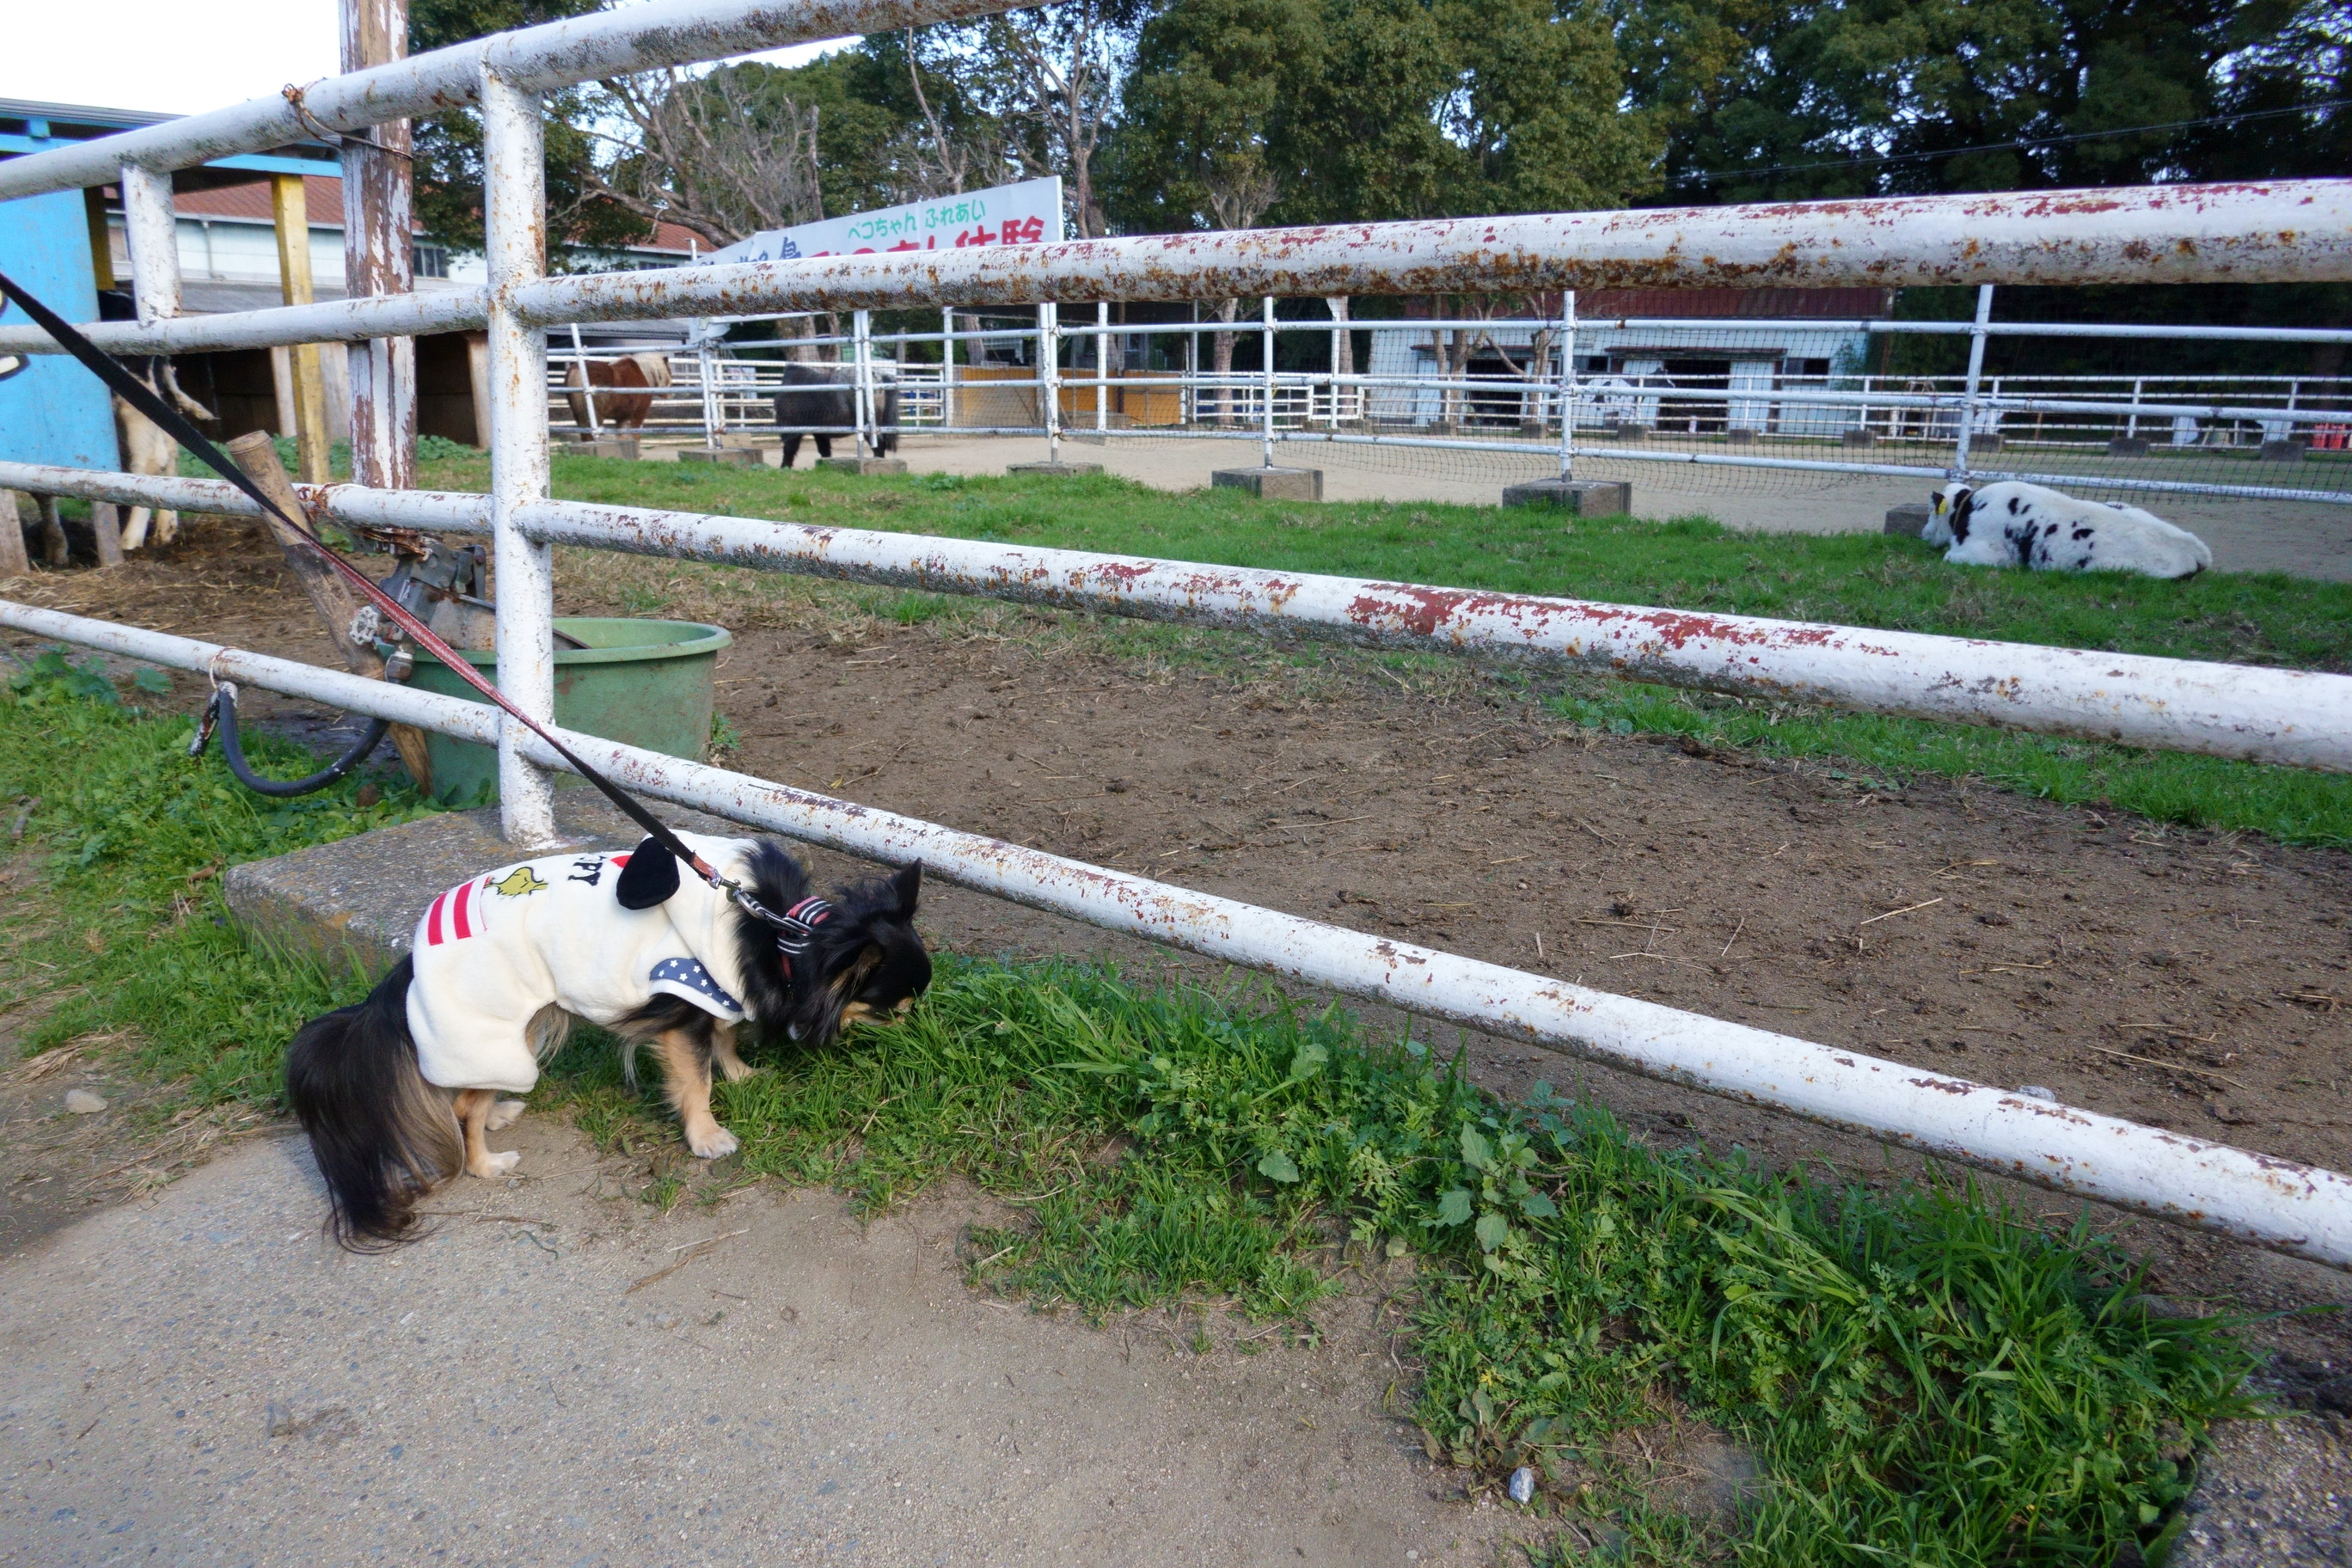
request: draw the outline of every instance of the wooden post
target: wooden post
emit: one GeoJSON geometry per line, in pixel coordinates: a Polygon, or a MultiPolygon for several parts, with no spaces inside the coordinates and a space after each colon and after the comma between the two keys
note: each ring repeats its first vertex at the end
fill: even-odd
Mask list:
{"type": "Polygon", "coordinates": [[[0,489],[0,578],[11,578],[28,574],[31,569],[24,538],[19,496],[15,490],[0,489]]]}
{"type": "MultiPolygon", "coordinates": [[[[413,143],[412,122],[402,119],[374,127],[372,144],[347,141],[341,154],[343,174],[344,268],[349,296],[406,294],[413,290],[413,178],[408,154],[413,143]]],[[[352,481],[363,487],[414,489],[416,424],[415,342],[412,337],[355,342],[348,347],[352,481]]],[[[352,72],[406,58],[409,0],[341,0],[342,70],[352,72]]]]}
{"type": "MultiPolygon", "coordinates": [[[[283,302],[290,306],[313,302],[313,285],[309,239],[309,217],[303,176],[294,174],[272,174],[271,181],[283,302]]],[[[330,480],[330,448],[319,344],[299,344],[292,349],[298,466],[305,482],[324,484],[330,480]]]]}
{"type": "MultiPolygon", "coordinates": [[[[354,641],[350,631],[362,602],[308,543],[275,518],[264,518],[294,574],[321,617],[331,639],[349,670],[373,679],[383,679],[383,664],[372,648],[354,641]]],[[[278,456],[273,437],[266,432],[253,432],[229,441],[226,450],[271,501],[292,517],[308,516],[278,456]]],[[[422,791],[431,791],[431,771],[423,734],[412,726],[394,725],[391,733],[394,744],[422,791]]]]}
{"type": "Polygon", "coordinates": [[[121,510],[116,503],[93,502],[91,510],[94,547],[98,563],[102,568],[121,565],[124,560],[121,538],[121,510]]]}
{"type": "Polygon", "coordinates": [[[470,395],[477,445],[487,454],[491,445],[491,426],[488,336],[482,332],[470,332],[466,335],[470,395]]]}
{"type": "Polygon", "coordinates": [[[84,191],[87,221],[91,248],[93,279],[97,289],[102,292],[117,288],[111,256],[110,237],[101,187],[90,187],[84,191]]]}

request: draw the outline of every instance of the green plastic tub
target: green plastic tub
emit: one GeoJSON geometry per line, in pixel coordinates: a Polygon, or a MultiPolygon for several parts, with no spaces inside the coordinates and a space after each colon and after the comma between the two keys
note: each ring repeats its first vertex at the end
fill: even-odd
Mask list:
{"type": "MultiPolygon", "coordinates": [[[[560,726],[692,761],[708,760],[714,703],[714,677],[718,656],[732,643],[727,629],[706,624],[630,618],[558,617],[555,628],[586,646],[578,648],[558,647],[555,656],[554,721],[560,726]]],[[[430,731],[425,736],[433,772],[432,795],[443,803],[467,805],[497,799],[497,753],[490,748],[430,731]]],[[[410,684],[420,689],[479,701],[479,697],[436,658],[427,654],[418,658],[410,684]]],[[[464,654],[471,665],[496,682],[496,655],[482,651],[464,654]]],[[[582,782],[569,773],[557,775],[560,785],[582,782]]]]}

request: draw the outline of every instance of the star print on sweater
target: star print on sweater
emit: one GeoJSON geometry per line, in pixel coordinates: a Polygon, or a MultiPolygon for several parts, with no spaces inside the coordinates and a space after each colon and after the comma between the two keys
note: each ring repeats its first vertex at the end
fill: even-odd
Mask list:
{"type": "Polygon", "coordinates": [[[700,961],[690,958],[667,958],[654,965],[649,975],[649,989],[657,994],[667,994],[692,1002],[730,1022],[740,1019],[744,1011],[741,1003],[713,980],[700,961]]]}

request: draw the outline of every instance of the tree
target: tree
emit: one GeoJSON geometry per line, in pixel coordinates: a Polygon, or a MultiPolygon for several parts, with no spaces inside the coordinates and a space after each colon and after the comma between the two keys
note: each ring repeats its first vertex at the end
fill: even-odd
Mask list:
{"type": "MultiPolygon", "coordinates": [[[[1137,43],[1134,70],[1125,89],[1125,116],[1108,149],[1108,206],[1129,233],[1243,228],[1255,226],[1281,194],[1276,149],[1286,140],[1282,117],[1313,71],[1317,37],[1309,0],[1173,0],[1143,26],[1137,43]]],[[[1222,377],[1232,374],[1235,333],[1224,331],[1211,334],[1212,370],[1222,377]]],[[[1235,321],[1240,301],[1227,298],[1217,305],[1220,321],[1235,321]]],[[[1230,399],[1222,390],[1213,399],[1221,418],[1230,399]]]]}
{"type": "Polygon", "coordinates": [[[812,222],[824,216],[818,159],[820,109],[803,106],[771,80],[781,74],[756,63],[721,67],[697,78],[674,69],[604,82],[602,103],[631,129],[607,170],[590,172],[599,192],[647,224],[667,220],[691,229],[716,248],[762,230],[812,222]]]}
{"type": "MultiPolygon", "coordinates": [[[[597,142],[587,127],[592,113],[589,93],[574,88],[545,95],[545,163],[551,265],[560,268],[568,260],[642,240],[649,233],[646,220],[605,198],[596,177],[597,142]]],[[[478,114],[469,108],[417,121],[414,151],[415,216],[425,230],[455,250],[479,252],[483,243],[482,133],[478,114]]],[[[599,10],[603,0],[412,0],[409,30],[411,53],[419,53],[496,33],[599,10]]]]}
{"type": "Polygon", "coordinates": [[[2315,107],[2350,90],[2345,42],[2352,11],[2342,0],[1857,0],[1774,8],[1755,0],[1617,0],[1633,98],[1665,134],[1664,198],[1701,202],[2115,184],[2337,171],[2352,148],[2352,118],[2315,107]],[[2280,108],[2295,111],[2246,125],[2199,123],[2280,108]]]}
{"type": "Polygon", "coordinates": [[[1053,5],[912,30],[905,41],[917,80],[949,82],[960,100],[1003,129],[1006,160],[1024,178],[1060,174],[1073,228],[1081,238],[1107,232],[1094,173],[1095,156],[1116,115],[1145,0],[1062,0],[1053,5]]]}

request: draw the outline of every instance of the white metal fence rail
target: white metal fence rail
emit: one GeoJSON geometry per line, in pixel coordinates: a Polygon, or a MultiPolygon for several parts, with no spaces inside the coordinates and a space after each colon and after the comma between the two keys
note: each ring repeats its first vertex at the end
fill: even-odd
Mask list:
{"type": "MultiPolygon", "coordinates": [[[[513,508],[508,524],[530,542],[693,559],[928,591],[1040,602],[1096,612],[1263,630],[1305,630],[1380,646],[1523,656],[1670,684],[2352,773],[2352,677],[1332,576],[536,498],[513,508]]],[[[318,514],[352,527],[496,534],[498,509],[480,496],[339,486],[300,488],[318,514]]],[[[254,504],[225,481],[116,475],[0,462],[0,488],[236,515],[259,515],[254,504]]]]}
{"type": "MultiPolygon", "coordinates": [[[[91,335],[116,351],[151,353],[392,337],[464,327],[488,332],[492,479],[488,499],[346,491],[341,504],[426,527],[488,526],[497,552],[499,679],[521,708],[548,722],[552,701],[551,540],[566,525],[626,548],[720,556],[763,547],[618,515],[596,530],[548,502],[547,328],[577,321],[969,305],[1038,307],[1048,342],[1059,332],[1057,301],[1534,291],[1626,285],[2332,280],[2352,279],[2352,184],[2332,181],[1463,219],[547,277],[538,94],[585,79],[1003,8],[1000,0],[842,0],[835,4],[661,0],[435,52],[247,104],[0,164],[0,200],[121,180],[143,321],[92,326],[91,335]],[[483,110],[487,287],[194,319],[176,318],[176,258],[135,237],[169,221],[167,170],[469,102],[483,110]]],[[[582,753],[648,795],[892,862],[920,858],[952,880],[1109,927],[1476,1027],[1533,1037],[1647,1074],[1790,1110],[2339,1265],[2352,1265],[2352,1180],[1842,1051],[1274,913],[582,736],[582,753]]],[[[254,683],[499,745],[503,826],[518,844],[551,839],[551,752],[479,705],[23,605],[0,605],[0,624],[192,670],[219,666],[254,683]]],[[[1776,633],[1667,612],[1568,605],[1565,618],[1631,617],[1645,658],[1696,647],[1730,672],[1762,667],[1776,633]]],[[[1511,612],[1485,624],[1481,595],[1403,590],[1385,616],[1412,636],[1453,629],[1463,642],[1507,642],[1511,612]]],[[[2095,706],[2116,679],[2087,668],[2051,674],[2050,700],[2095,706]]],[[[1238,589],[1184,584],[1185,566],[1163,563],[1151,600],[1171,606],[1238,589]]],[[[1049,441],[1058,430],[1059,353],[1037,366],[1049,441]]],[[[1815,627],[1793,640],[1862,648],[1882,634],[1815,627]]],[[[1271,452],[1277,376],[1261,371],[1260,436],[1271,452]]],[[[0,327],[0,351],[57,352],[40,334],[0,327]]],[[[2332,713],[2309,730],[2325,749],[2344,746],[2348,728],[2332,713]]],[[[1610,641],[1595,631],[1555,633],[1578,657],[1610,641]]],[[[2280,731],[2305,721],[2284,705],[2259,721],[2280,731]]]]}

